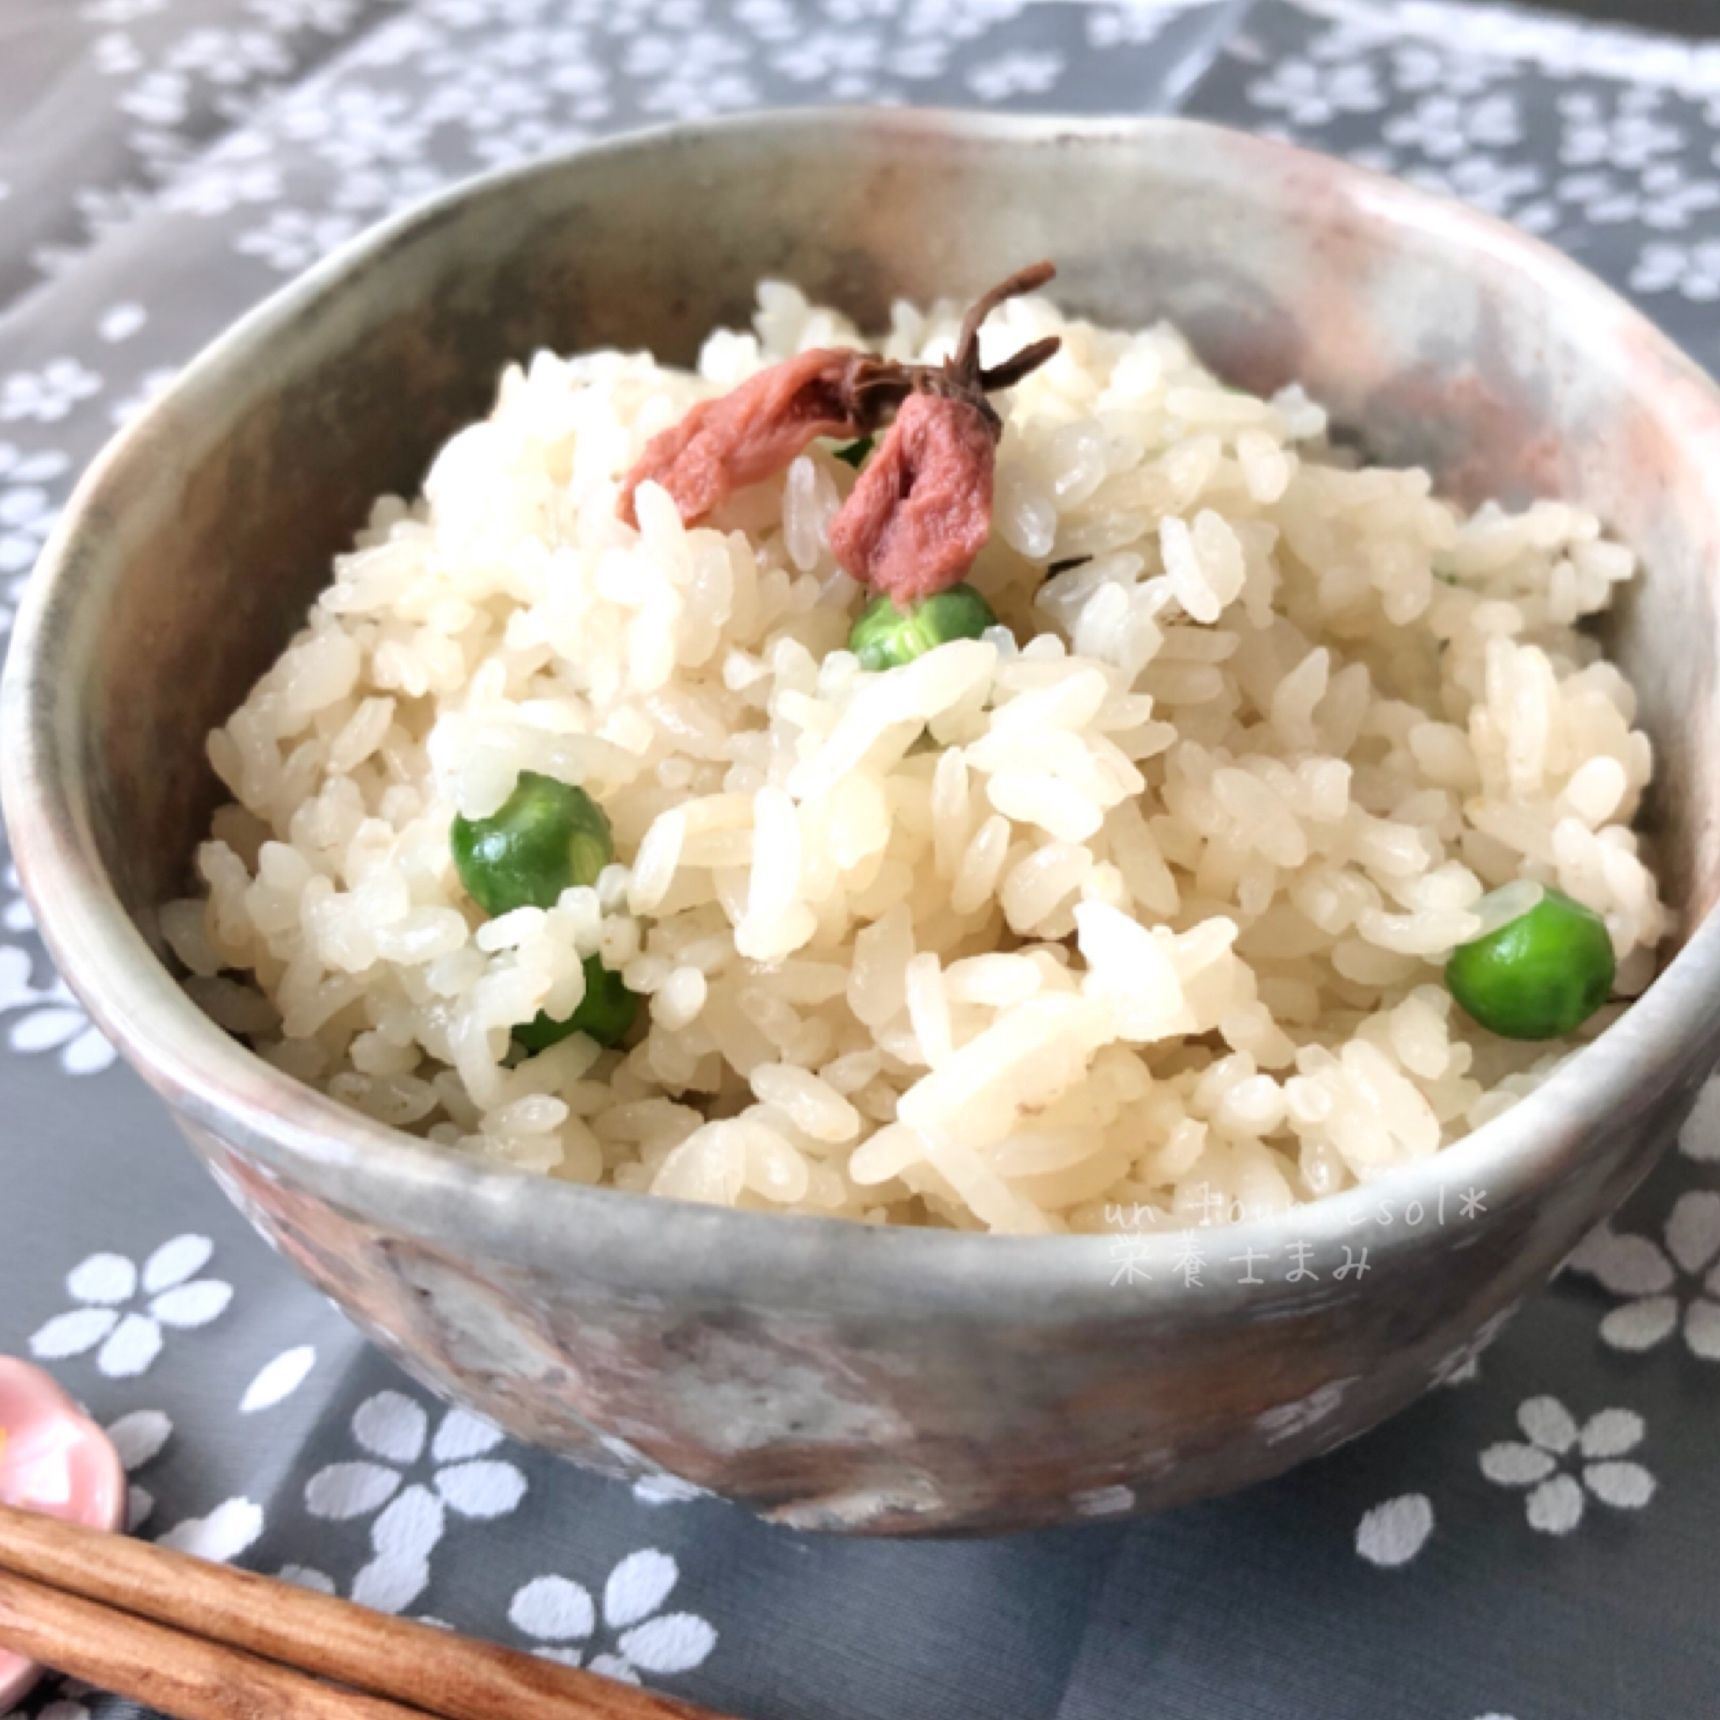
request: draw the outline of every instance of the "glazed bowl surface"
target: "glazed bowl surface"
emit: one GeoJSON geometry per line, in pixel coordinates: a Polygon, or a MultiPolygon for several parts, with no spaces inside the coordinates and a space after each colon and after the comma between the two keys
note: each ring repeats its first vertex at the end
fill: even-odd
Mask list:
{"type": "Polygon", "coordinates": [[[750,117],[641,135],[470,183],[359,239],[266,303],[208,350],[93,466],[58,528],[27,599],[5,674],[4,806],[24,884],[64,974],[262,1233],[416,1376],[526,1440],[615,1475],[672,1475],[797,1526],[873,1532],[985,1531],[1155,1508],[1243,1486],[1333,1447],[1398,1409],[1461,1362],[1645,1172],[1690,1108],[1720,1032],[1720,734],[1715,709],[1720,508],[1720,395],[1637,313],[1556,253],[1456,205],[1302,151],[1195,124],[829,110],[750,117]],[[1188,1241],[1175,1235],[1013,1239],[742,1213],[554,1182],[457,1160],[299,1086],[226,1036],[187,999],[161,956],[153,909],[181,891],[218,792],[202,744],[282,648],[378,493],[414,492],[439,441],[485,410],[501,365],[536,348],[641,347],[687,362],[710,327],[745,320],[758,278],[782,276],[877,327],[893,297],[963,296],[1042,254],[1056,258],[1066,307],[1125,327],[1169,317],[1225,379],[1258,391],[1300,380],[1379,460],[1422,464],[1459,500],[1557,495],[1594,511],[1643,556],[1645,576],[1608,625],[1608,647],[1637,685],[1659,763],[1650,820],[1675,925],[1662,975],[1632,1011],[1528,1099],[1451,1149],[1349,1195],[1188,1241]]]}

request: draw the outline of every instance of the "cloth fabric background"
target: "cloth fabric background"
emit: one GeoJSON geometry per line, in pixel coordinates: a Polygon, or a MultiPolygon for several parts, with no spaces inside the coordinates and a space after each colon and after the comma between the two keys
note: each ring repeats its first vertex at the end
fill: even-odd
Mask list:
{"type": "MultiPolygon", "coordinates": [[[[1699,1720],[1720,1710],[1720,1090],[1622,1216],[1461,1375],[1383,1430],[1275,1484],[1165,1516],[990,1542],[904,1544],[818,1539],[765,1527],[715,1500],[588,1478],[428,1399],[263,1247],[217,1192],[51,971],[9,869],[0,888],[0,1351],[36,1356],[113,1431],[133,1478],[132,1521],[141,1534],[650,1683],[757,1720],[1102,1720],[1699,1720]]],[[[1720,48],[1443,0],[1210,0],[1161,5],[999,0],[2,0],[0,11],[0,625],[5,625],[77,469],[203,342],[268,290],[373,219],[461,175],[644,123],[773,104],[872,101],[1077,111],[1181,111],[1299,140],[1457,194],[1546,237],[1615,283],[1711,366],[1720,354],[1720,48]]],[[[132,1713],[99,1693],[48,1686],[23,1711],[50,1720],[132,1713]]]]}

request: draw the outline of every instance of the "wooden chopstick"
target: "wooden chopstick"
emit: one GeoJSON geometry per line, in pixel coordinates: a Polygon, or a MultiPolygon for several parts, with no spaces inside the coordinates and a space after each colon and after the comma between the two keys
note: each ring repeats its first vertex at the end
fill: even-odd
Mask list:
{"type": "Polygon", "coordinates": [[[185,1720],[255,1720],[264,1714],[279,1720],[426,1720],[425,1711],[326,1684],[245,1652],[173,1630],[6,1572],[0,1572],[0,1642],[40,1663],[185,1720]]]}
{"type": "Polygon", "coordinates": [[[0,1505],[0,1642],[41,1662],[191,1720],[335,1720],[404,1720],[427,1715],[452,1720],[722,1720],[714,1712],[546,1660],[366,1609],[353,1603],[144,1543],[0,1505]],[[257,1667],[281,1684],[249,1705],[232,1699],[254,1685],[257,1667]],[[204,1673],[212,1682],[194,1689],[189,1681],[204,1673]],[[224,1707],[220,1705],[223,1678],[231,1682],[224,1707]],[[342,1692],[317,1678],[353,1688],[342,1692]]]}

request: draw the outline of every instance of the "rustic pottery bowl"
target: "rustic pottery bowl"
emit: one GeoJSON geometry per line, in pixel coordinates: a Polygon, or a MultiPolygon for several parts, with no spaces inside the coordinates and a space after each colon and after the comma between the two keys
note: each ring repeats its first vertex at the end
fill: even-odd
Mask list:
{"type": "Polygon", "coordinates": [[[1270,1476],[1372,1426],[1461,1362],[1643,1174],[1688,1111],[1720,1027],[1720,732],[1715,713],[1716,571],[1720,566],[1720,395],[1629,307],[1553,252],[1459,206],[1293,149],[1181,121],[1075,121],[859,111],[765,115],[630,138],[472,183],[376,231],[317,266],[221,339],[96,462],[51,543],[20,622],[5,681],[4,804],[26,887],[64,973],[262,1232],[420,1379],[531,1442],[615,1475],[673,1474],[791,1525],[883,1532],[994,1530],[1166,1506],[1270,1476]],[[500,365],[537,347],[640,346],[686,361],[711,325],[744,319],[760,275],[786,276],[876,325],[893,295],[962,295],[1041,255],[1055,256],[1067,305],[1119,324],[1173,317],[1222,375],[1259,390],[1299,378],[1382,458],[1425,463],[1458,496],[1558,494],[1597,512],[1641,552],[1648,572],[1610,626],[1660,755],[1653,818],[1676,925],[1663,975],[1635,1009],[1528,1100],[1447,1152],[1349,1196],[1206,1237],[1204,1270],[1188,1272],[1178,1237],[1008,1239],[754,1215],[565,1185],[460,1162],[299,1086],[229,1039],[184,998],[158,949],[151,908],[180,891],[216,792],[201,743],[282,647],[377,492],[414,489],[438,440],[486,407],[500,365]]]}

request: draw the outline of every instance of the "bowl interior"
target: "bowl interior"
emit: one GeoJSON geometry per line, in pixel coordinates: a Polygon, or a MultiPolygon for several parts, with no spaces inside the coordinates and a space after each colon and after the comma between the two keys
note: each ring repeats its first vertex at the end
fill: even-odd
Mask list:
{"type": "Polygon", "coordinates": [[[1609,622],[1610,649],[1636,684],[1660,761],[1654,816],[1667,890],[1687,936],[1720,888],[1720,845],[1709,840],[1720,740],[1713,718],[1720,467],[1708,384],[1621,305],[1562,261],[1478,216],[1296,150],[1183,123],[945,125],[935,116],[799,116],[659,135],[506,175],[454,195],[328,263],[228,335],[113,453],[66,580],[89,588],[53,613],[81,679],[81,703],[61,702],[62,766],[83,779],[90,836],[129,914],[151,936],[154,906],[186,885],[190,858],[217,795],[203,743],[283,646],[376,495],[414,491],[438,442],[487,407],[500,366],[537,348],[642,347],[686,361],[712,326],[745,321],[760,277],[782,276],[878,327],[894,296],[966,295],[1030,259],[1055,257],[1060,298],[1074,310],[1125,326],[1171,318],[1224,377],[1257,390],[1299,380],[1381,458],[1424,464],[1459,498],[1561,496],[1594,510],[1642,554],[1649,573],[1609,622]],[[102,529],[118,535],[123,554],[89,548],[102,529]]]}

